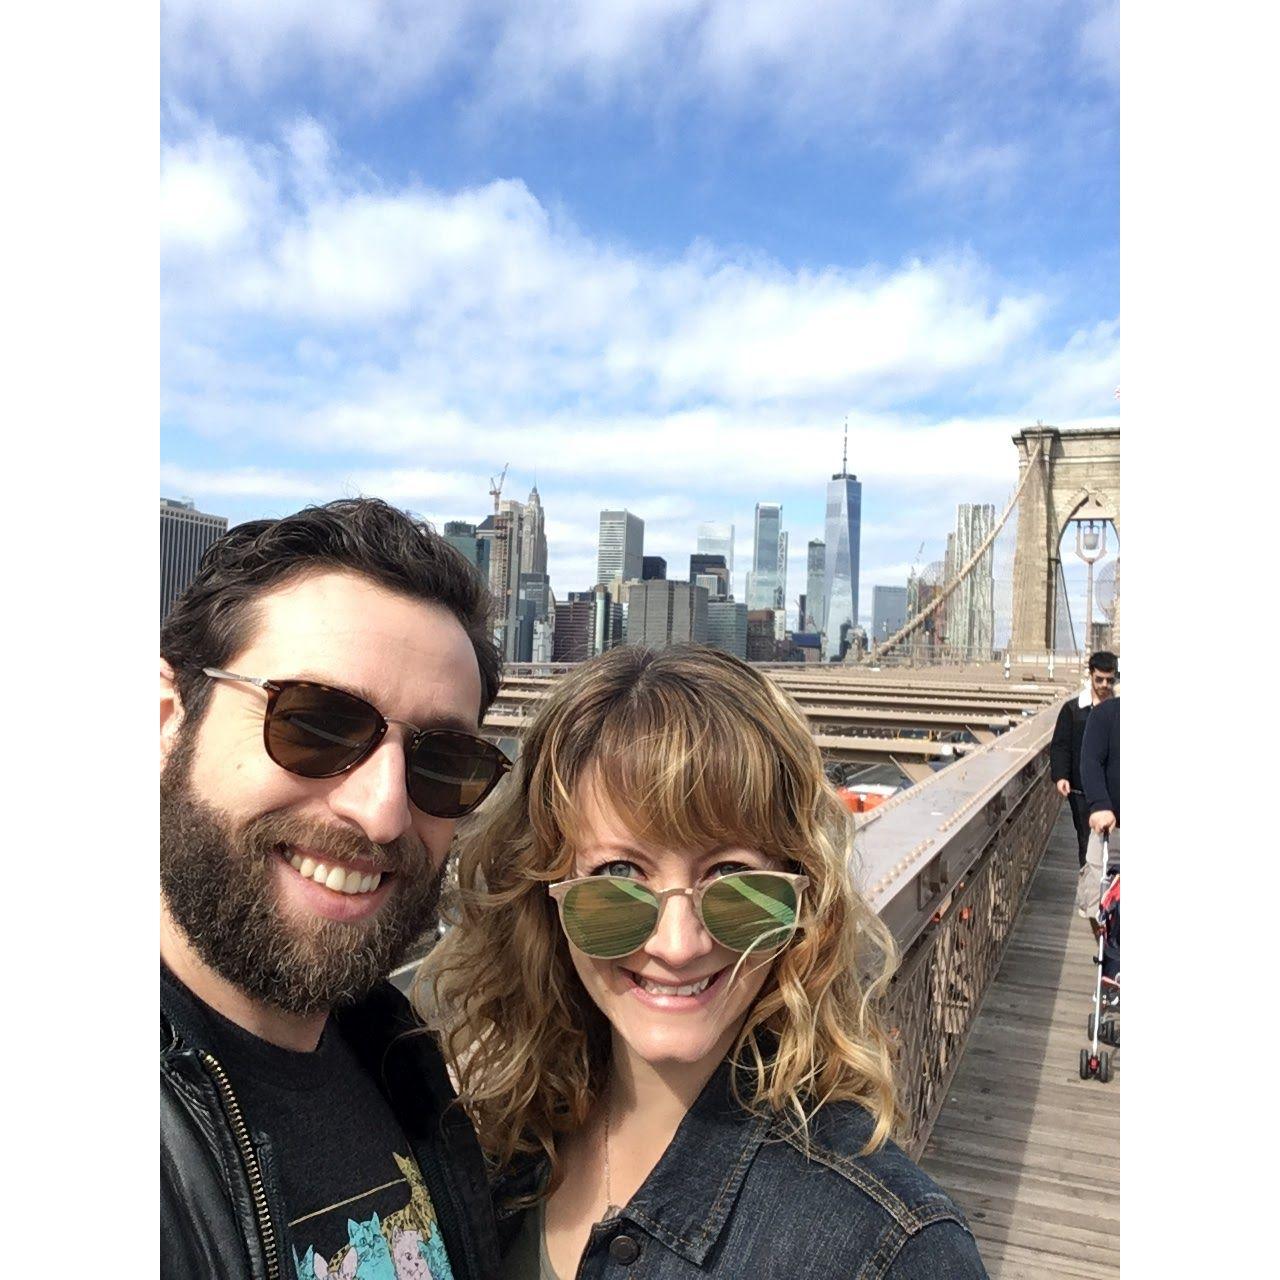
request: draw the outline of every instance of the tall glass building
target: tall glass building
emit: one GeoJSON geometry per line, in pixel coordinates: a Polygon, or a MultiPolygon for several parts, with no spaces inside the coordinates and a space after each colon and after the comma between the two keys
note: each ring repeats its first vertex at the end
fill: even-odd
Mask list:
{"type": "Polygon", "coordinates": [[[707,644],[741,659],[746,660],[747,630],[747,607],[745,603],[728,600],[710,600],[707,606],[707,644]]]}
{"type": "Polygon", "coordinates": [[[834,474],[827,486],[824,591],[826,613],[824,655],[828,659],[839,659],[842,624],[857,625],[860,548],[861,485],[856,476],[847,473],[847,454],[841,472],[834,474]]]}
{"type": "Polygon", "coordinates": [[[757,503],[755,509],[753,565],[748,579],[747,602],[749,610],[776,609],[779,583],[779,569],[782,505],[778,503],[757,503]]]}
{"type": "Polygon", "coordinates": [[[697,534],[697,555],[720,555],[724,557],[728,574],[731,594],[732,588],[734,561],[734,525],[730,523],[703,522],[699,524],[697,534]]]}

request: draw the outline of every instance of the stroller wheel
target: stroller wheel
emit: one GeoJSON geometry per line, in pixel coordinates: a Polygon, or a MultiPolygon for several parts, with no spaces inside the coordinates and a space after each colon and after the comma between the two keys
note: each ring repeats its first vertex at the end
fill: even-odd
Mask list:
{"type": "Polygon", "coordinates": [[[1090,1061],[1090,1052],[1088,1048],[1085,1048],[1080,1051],[1080,1075],[1081,1079],[1085,1080],[1089,1079],[1092,1073],[1092,1069],[1090,1061]]]}
{"type": "Polygon", "coordinates": [[[1087,1027],[1087,1036],[1092,1040],[1095,1033],[1095,1015],[1091,1013],[1088,1018],[1087,1027]]]}
{"type": "Polygon", "coordinates": [[[1119,1024],[1112,1018],[1105,1018],[1100,1025],[1099,1038],[1113,1047],[1118,1047],[1120,1042],[1119,1024]]]}
{"type": "Polygon", "coordinates": [[[1111,1078],[1111,1069],[1110,1054],[1104,1051],[1100,1052],[1097,1075],[1098,1080],[1103,1083],[1109,1082],[1111,1078]]]}

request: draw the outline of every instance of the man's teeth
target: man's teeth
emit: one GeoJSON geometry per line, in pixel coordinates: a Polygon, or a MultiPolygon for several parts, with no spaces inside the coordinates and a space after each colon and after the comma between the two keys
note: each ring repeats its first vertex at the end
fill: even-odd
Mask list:
{"type": "Polygon", "coordinates": [[[290,865],[302,876],[335,891],[347,894],[369,893],[379,886],[382,877],[381,873],[362,873],[355,870],[348,870],[336,865],[331,867],[310,857],[305,857],[295,853],[289,859],[290,865]]]}
{"type": "Polygon", "coordinates": [[[674,986],[657,983],[637,975],[633,975],[640,986],[646,991],[653,994],[668,996],[692,996],[704,991],[710,984],[716,975],[712,973],[696,983],[674,986]]]}

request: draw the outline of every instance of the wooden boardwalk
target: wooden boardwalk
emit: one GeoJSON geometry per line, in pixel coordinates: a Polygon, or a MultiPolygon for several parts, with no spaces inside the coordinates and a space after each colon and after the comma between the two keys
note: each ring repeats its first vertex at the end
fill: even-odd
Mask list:
{"type": "Polygon", "coordinates": [[[1094,980],[1089,926],[1074,913],[1073,899],[1077,865],[1074,830],[1064,805],[995,981],[988,990],[945,1105],[920,1162],[965,1210],[992,1280],[1047,1280],[1066,1277],[1096,1280],[1119,1276],[1120,1050],[1111,1050],[1113,1075],[1109,1085],[1079,1079],[1079,1051],[1085,1044],[1094,980]]]}

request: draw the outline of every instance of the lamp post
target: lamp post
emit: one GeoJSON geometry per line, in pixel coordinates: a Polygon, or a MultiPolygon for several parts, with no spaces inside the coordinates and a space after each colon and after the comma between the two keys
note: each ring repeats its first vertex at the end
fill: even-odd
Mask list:
{"type": "Polygon", "coordinates": [[[1085,639],[1087,648],[1092,652],[1092,620],[1094,581],[1094,564],[1106,555],[1106,522],[1090,520],[1077,522],[1077,555],[1087,564],[1087,589],[1085,639]]]}

